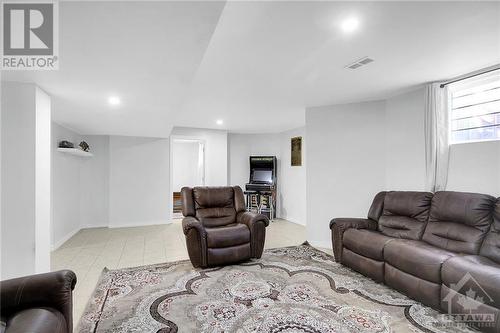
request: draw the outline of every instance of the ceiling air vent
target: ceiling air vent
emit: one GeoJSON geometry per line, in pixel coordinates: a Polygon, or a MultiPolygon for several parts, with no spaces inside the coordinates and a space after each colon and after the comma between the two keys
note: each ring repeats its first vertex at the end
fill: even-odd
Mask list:
{"type": "Polygon", "coordinates": [[[374,61],[374,60],[368,57],[365,57],[358,60],[357,61],[346,66],[344,67],[347,68],[352,69],[356,69],[360,67],[368,64],[374,61]]]}

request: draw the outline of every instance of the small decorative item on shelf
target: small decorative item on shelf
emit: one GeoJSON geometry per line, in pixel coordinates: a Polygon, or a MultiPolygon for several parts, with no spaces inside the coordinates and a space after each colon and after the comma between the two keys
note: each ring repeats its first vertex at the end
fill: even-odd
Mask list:
{"type": "Polygon", "coordinates": [[[83,151],[88,152],[89,152],[90,147],[89,146],[85,141],[81,141],[83,142],[80,142],[79,146],[83,151]]]}
{"type": "Polygon", "coordinates": [[[63,141],[60,141],[58,147],[61,148],[74,148],[74,144],[71,142],[65,140],[61,140],[63,141]]]}

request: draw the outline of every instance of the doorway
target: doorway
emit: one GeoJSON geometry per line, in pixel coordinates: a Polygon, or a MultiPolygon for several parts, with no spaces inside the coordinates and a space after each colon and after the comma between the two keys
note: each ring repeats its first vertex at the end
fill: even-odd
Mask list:
{"type": "Polygon", "coordinates": [[[172,139],[171,149],[172,153],[172,193],[173,202],[172,203],[173,210],[172,214],[173,218],[182,218],[181,203],[181,188],[186,186],[190,187],[197,186],[201,186],[205,185],[205,143],[203,140],[195,139],[178,139],[172,139]]]}

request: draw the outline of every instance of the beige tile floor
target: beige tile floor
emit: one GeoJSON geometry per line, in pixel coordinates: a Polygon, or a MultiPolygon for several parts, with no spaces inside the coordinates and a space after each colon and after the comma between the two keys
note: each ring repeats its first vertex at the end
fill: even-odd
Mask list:
{"type": "MultiPolygon", "coordinates": [[[[179,260],[188,259],[187,251],[180,221],[176,220],[173,224],[141,227],[121,228],[110,229],[106,228],[100,228],[84,229],[80,231],[51,254],[52,270],[71,269],[76,273],[78,281],[74,293],[74,320],[75,326],[80,318],[104,268],[112,269],[152,264],[179,260]]],[[[305,227],[285,220],[278,219],[271,223],[267,230],[265,248],[271,248],[298,245],[305,241],[305,227]]]]}

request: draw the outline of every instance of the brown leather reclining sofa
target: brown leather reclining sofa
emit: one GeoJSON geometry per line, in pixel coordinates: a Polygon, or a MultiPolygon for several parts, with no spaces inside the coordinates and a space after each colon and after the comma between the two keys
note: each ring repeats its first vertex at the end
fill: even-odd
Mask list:
{"type": "Polygon", "coordinates": [[[181,189],[182,207],[184,218],[182,222],[183,229],[186,239],[187,248],[189,257],[194,267],[202,267],[215,266],[234,263],[252,258],[261,258],[265,241],[265,230],[269,223],[268,218],[264,215],[246,211],[244,196],[240,186],[234,187],[185,187],[181,189]]]}
{"type": "Polygon", "coordinates": [[[478,327],[485,332],[500,332],[500,200],[488,195],[480,194],[444,191],[433,194],[428,192],[401,192],[395,191],[376,194],[366,219],[352,218],[335,218],[330,223],[335,260],[377,281],[382,282],[429,306],[447,313],[460,314],[470,313],[485,314],[494,314],[494,322],[492,327],[478,327]],[[465,310],[460,301],[460,296],[465,294],[470,289],[481,292],[481,298],[469,299],[470,308],[465,310]]]}
{"type": "Polygon", "coordinates": [[[7,280],[0,282],[0,333],[69,333],[73,332],[72,312],[72,292],[76,283],[76,276],[74,272],[67,270],[29,276],[7,280]]]}

